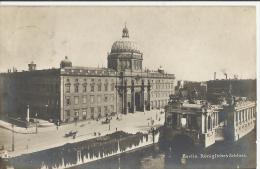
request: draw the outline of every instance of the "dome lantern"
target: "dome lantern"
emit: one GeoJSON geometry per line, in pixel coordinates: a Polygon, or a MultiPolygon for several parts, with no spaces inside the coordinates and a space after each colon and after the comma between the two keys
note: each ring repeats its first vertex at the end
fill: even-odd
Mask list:
{"type": "Polygon", "coordinates": [[[124,26],[122,33],[122,38],[129,38],[129,32],[125,24],[125,28],[124,26]]]}
{"type": "Polygon", "coordinates": [[[61,61],[60,66],[62,68],[68,67],[72,67],[72,62],[67,58],[69,57],[65,56],[65,59],[61,61]]]}

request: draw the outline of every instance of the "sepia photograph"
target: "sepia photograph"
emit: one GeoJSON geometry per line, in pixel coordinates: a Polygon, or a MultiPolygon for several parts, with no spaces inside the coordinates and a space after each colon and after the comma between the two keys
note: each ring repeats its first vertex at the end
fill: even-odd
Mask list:
{"type": "Polygon", "coordinates": [[[0,4],[0,169],[169,169],[253,169],[257,167],[256,137],[257,87],[257,5],[152,5],[113,5],[102,6],[80,5],[5,5],[0,4]]]}

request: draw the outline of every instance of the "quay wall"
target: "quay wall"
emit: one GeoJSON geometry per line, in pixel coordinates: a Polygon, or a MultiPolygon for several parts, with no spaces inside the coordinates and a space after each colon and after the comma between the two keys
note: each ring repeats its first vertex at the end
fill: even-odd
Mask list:
{"type": "Polygon", "coordinates": [[[17,157],[11,158],[8,163],[8,166],[15,169],[22,169],[26,168],[28,169],[32,168],[37,169],[50,169],[67,168],[83,164],[102,159],[123,153],[135,150],[158,142],[159,138],[159,132],[158,130],[153,133],[141,133],[131,134],[120,131],[104,136],[97,138],[76,143],[71,144],[67,144],[63,146],[37,152],[29,154],[22,155],[17,157]]]}

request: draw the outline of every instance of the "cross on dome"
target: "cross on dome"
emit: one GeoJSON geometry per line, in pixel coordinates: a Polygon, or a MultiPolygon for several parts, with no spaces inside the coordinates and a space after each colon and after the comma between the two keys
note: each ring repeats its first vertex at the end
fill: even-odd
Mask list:
{"type": "Polygon", "coordinates": [[[129,32],[126,26],[126,22],[125,24],[125,28],[124,26],[122,33],[122,38],[129,38],[129,32]]]}

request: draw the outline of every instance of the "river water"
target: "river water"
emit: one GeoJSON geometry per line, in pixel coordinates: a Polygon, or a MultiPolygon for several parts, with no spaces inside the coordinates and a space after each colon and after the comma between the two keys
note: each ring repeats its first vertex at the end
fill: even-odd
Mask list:
{"type": "Polygon", "coordinates": [[[230,169],[235,168],[256,168],[256,137],[255,131],[253,131],[235,143],[217,143],[213,145],[206,149],[200,148],[193,146],[188,146],[184,144],[177,145],[156,145],[148,147],[132,152],[126,153],[106,159],[101,160],[86,164],[81,165],[73,168],[74,169],[174,169],[178,168],[193,169],[221,169],[226,168],[230,169]],[[185,153],[185,160],[181,159],[183,156],[185,153]],[[180,161],[186,161],[183,163],[180,161]]]}

